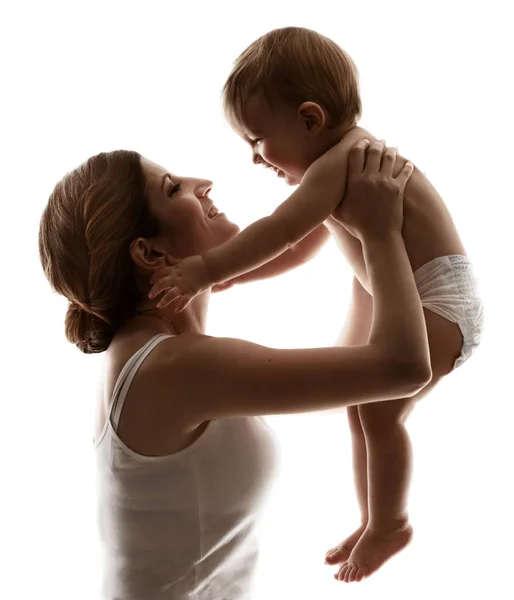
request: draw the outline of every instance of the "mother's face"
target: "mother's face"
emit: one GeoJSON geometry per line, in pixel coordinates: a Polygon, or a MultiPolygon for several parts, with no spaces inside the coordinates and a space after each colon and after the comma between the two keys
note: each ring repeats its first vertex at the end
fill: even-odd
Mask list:
{"type": "Polygon", "coordinates": [[[213,185],[211,181],[187,177],[181,177],[170,173],[164,168],[142,157],[141,164],[147,180],[146,189],[151,211],[159,219],[161,226],[161,237],[165,237],[172,257],[179,258],[202,253],[229,240],[239,231],[239,227],[230,221],[224,213],[217,211],[209,197],[209,193],[213,185]]]}

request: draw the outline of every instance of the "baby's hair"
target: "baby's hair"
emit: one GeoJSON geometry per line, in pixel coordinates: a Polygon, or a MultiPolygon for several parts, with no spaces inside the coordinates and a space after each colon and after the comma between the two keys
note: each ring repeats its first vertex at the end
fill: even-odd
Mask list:
{"type": "Polygon", "coordinates": [[[307,101],[317,102],[327,113],[329,128],[341,124],[353,124],[360,118],[362,109],[359,90],[357,69],[352,59],[335,42],[316,32],[305,28],[289,27],[271,31],[254,41],[237,59],[222,91],[223,110],[228,121],[235,129],[245,129],[246,103],[254,93],[261,91],[272,109],[274,99],[297,104],[307,101]]]}

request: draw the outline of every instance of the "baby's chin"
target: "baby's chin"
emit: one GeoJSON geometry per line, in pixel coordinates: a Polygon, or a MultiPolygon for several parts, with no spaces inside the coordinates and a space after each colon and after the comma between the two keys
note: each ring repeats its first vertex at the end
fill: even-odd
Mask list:
{"type": "Polygon", "coordinates": [[[301,183],[301,179],[300,177],[287,174],[285,174],[284,179],[285,183],[289,186],[296,186],[300,184],[301,183]]]}

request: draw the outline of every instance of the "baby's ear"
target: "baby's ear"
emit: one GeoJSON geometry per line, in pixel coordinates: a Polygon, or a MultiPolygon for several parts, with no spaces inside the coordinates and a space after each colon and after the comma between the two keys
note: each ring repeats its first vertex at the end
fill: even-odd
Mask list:
{"type": "Polygon", "coordinates": [[[298,107],[297,112],[298,117],[301,119],[303,127],[311,133],[315,134],[324,128],[326,121],[325,113],[324,112],[320,105],[314,102],[304,102],[298,107]]]}

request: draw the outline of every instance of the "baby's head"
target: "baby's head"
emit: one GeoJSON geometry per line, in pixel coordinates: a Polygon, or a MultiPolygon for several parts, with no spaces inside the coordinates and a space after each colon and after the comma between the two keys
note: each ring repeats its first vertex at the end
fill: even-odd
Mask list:
{"type": "Polygon", "coordinates": [[[358,72],[351,58],[334,42],[318,33],[304,28],[289,27],[271,31],[255,41],[239,56],[223,89],[223,104],[226,117],[236,132],[252,146],[254,162],[273,168],[291,185],[297,185],[310,164],[341,139],[342,135],[356,124],[362,113],[358,82],[358,72]]]}

